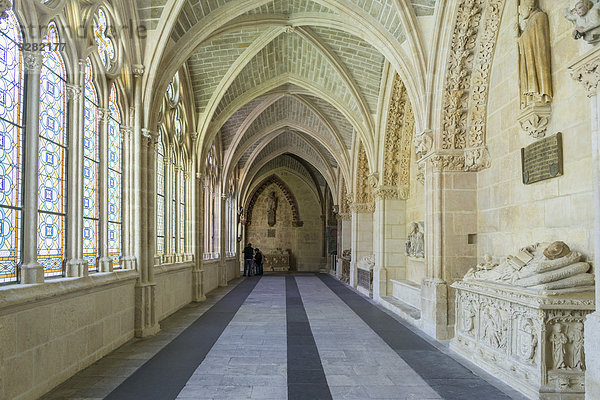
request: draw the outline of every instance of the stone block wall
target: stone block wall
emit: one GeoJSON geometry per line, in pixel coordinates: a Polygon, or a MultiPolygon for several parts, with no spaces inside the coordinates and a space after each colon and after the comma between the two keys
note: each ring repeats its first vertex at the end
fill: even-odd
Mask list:
{"type": "Polygon", "coordinates": [[[548,14],[552,49],[553,98],[551,118],[546,135],[562,132],[563,144],[564,176],[528,185],[522,183],[520,149],[530,144],[535,140],[520,130],[517,117],[520,111],[518,84],[518,52],[515,34],[517,0],[507,0],[502,21],[492,67],[488,108],[487,131],[487,142],[492,162],[491,167],[478,173],[477,192],[478,224],[478,256],[480,260],[486,252],[496,256],[505,256],[526,245],[542,241],[564,240],[573,248],[587,255],[592,255],[592,224],[593,220],[590,118],[590,106],[585,91],[571,77],[567,68],[583,51],[587,45],[582,40],[574,41],[571,36],[573,27],[562,15],[562,9],[569,4],[552,0],[540,0],[540,7],[548,14]]]}
{"type": "Polygon", "coordinates": [[[193,262],[182,263],[157,267],[155,271],[155,278],[157,286],[156,295],[156,314],[159,320],[162,320],[192,301],[192,276],[193,262]]]}
{"type": "Polygon", "coordinates": [[[8,287],[0,292],[0,398],[16,400],[35,399],[53,388],[75,373],[91,364],[134,337],[134,287],[138,274],[134,271],[120,271],[111,273],[103,273],[84,278],[51,280],[41,285],[32,285],[8,287]]]}

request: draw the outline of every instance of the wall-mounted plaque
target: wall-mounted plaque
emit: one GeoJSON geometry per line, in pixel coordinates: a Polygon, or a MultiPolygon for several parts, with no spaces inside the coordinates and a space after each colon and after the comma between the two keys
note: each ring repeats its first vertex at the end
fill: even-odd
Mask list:
{"type": "Polygon", "coordinates": [[[563,175],[562,135],[560,132],[552,136],[537,141],[526,147],[521,149],[522,169],[522,178],[524,184],[529,184],[563,175]]]}

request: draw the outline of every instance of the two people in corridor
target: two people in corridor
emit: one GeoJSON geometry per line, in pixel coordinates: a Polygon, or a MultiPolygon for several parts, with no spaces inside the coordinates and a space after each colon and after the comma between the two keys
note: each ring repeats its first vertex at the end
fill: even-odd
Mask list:
{"type": "Polygon", "coordinates": [[[263,258],[262,254],[258,248],[253,249],[251,243],[248,243],[243,251],[244,257],[244,271],[243,276],[252,276],[254,272],[257,275],[263,275],[263,258]]]}

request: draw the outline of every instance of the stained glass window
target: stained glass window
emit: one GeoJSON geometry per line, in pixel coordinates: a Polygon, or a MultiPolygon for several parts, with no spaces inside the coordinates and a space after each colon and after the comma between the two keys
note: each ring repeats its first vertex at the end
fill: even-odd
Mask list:
{"type": "Polygon", "coordinates": [[[102,8],[99,8],[94,19],[93,24],[94,37],[96,42],[99,55],[103,64],[106,68],[110,68],[116,56],[115,46],[112,39],[108,35],[109,28],[107,16],[102,8]]]}
{"type": "MultiPolygon", "coordinates": [[[[66,237],[65,226],[66,228],[67,174],[66,167],[68,142],[66,104],[66,70],[63,59],[60,53],[56,51],[44,51],[40,79],[40,98],[38,172],[38,261],[44,268],[45,276],[62,276],[66,237]]],[[[43,41],[52,44],[60,43],[56,25],[52,21],[48,26],[47,34],[43,41]]]]}
{"type": "Polygon", "coordinates": [[[84,100],[84,171],[83,224],[83,248],[84,258],[88,264],[89,270],[96,270],[96,260],[98,249],[98,220],[99,216],[98,201],[98,176],[99,166],[98,143],[98,120],[97,116],[98,98],[96,87],[94,83],[94,72],[89,57],[86,61],[85,76],[84,100]]]}
{"type": "Polygon", "coordinates": [[[110,115],[108,121],[108,238],[109,256],[112,260],[113,268],[120,268],[122,220],[122,163],[121,159],[122,151],[120,127],[121,123],[121,114],[117,99],[117,93],[114,83],[110,91],[109,106],[110,115]]]}
{"type": "Polygon", "coordinates": [[[17,44],[22,42],[22,37],[18,21],[12,10],[7,10],[5,18],[0,19],[0,282],[12,282],[17,280],[17,266],[21,261],[22,211],[22,188],[23,116],[23,92],[24,74],[22,58],[22,54],[17,44]]]}
{"type": "Polygon", "coordinates": [[[184,169],[182,164],[180,168],[179,179],[179,188],[178,192],[179,200],[179,214],[178,212],[179,220],[179,238],[180,242],[179,247],[179,253],[185,253],[186,250],[185,245],[186,219],[185,215],[185,206],[186,186],[184,169]]]}
{"type": "Polygon", "coordinates": [[[156,251],[156,255],[163,255],[165,250],[164,248],[165,242],[165,222],[164,218],[165,208],[165,176],[164,153],[164,148],[161,140],[159,140],[157,146],[156,169],[156,236],[157,234],[156,251]]]}

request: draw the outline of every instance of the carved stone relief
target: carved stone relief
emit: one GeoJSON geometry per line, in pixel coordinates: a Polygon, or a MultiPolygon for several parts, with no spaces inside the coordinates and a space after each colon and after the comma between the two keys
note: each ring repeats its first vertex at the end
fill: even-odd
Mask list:
{"type": "Polygon", "coordinates": [[[575,40],[582,39],[591,44],[596,44],[600,42],[600,3],[588,0],[579,0],[573,4],[573,8],[563,8],[563,16],[574,25],[574,30],[572,35],[575,40]]]}
{"type": "Polygon", "coordinates": [[[424,224],[423,220],[418,222],[413,222],[410,224],[409,233],[406,240],[405,245],[405,254],[412,257],[420,258],[424,258],[424,224]]]}
{"type": "Polygon", "coordinates": [[[362,204],[372,204],[374,200],[373,197],[373,192],[371,183],[369,181],[369,167],[366,153],[362,144],[359,145],[359,154],[357,167],[356,196],[355,203],[362,204]]]}
{"type": "Polygon", "coordinates": [[[489,160],[486,156],[485,143],[487,108],[487,101],[489,90],[489,78],[494,50],[505,0],[467,0],[460,3],[454,28],[444,90],[442,136],[440,145],[443,150],[469,150],[469,155],[462,152],[440,155],[437,164],[443,169],[476,171],[489,167],[489,160]]]}

